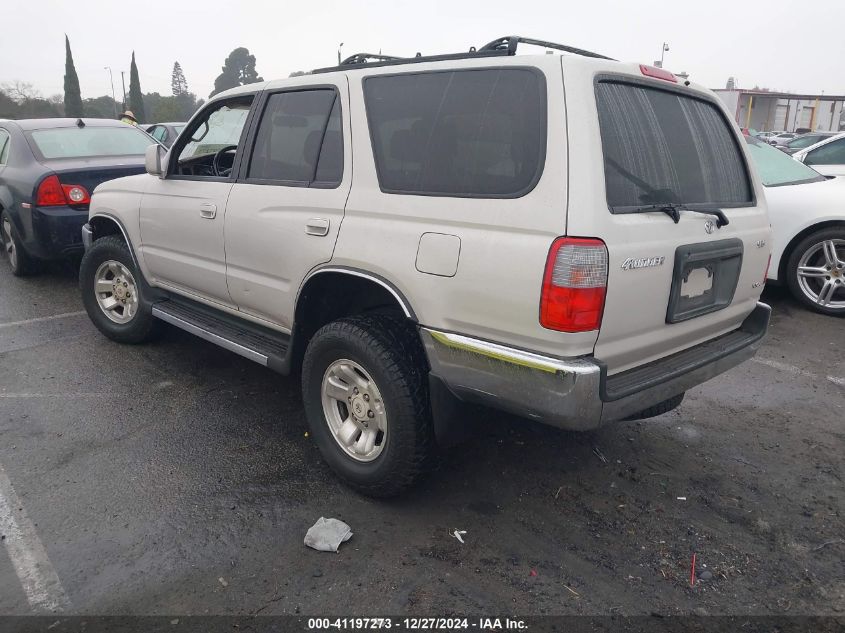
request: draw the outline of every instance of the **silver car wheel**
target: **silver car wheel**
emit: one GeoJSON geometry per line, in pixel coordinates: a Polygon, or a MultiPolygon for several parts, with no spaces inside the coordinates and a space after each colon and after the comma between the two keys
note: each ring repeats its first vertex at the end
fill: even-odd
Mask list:
{"type": "Polygon", "coordinates": [[[825,308],[839,310],[845,310],[845,240],[839,239],[827,239],[812,246],[802,255],[798,263],[797,270],[798,283],[801,290],[807,298],[825,308]]]}
{"type": "Polygon", "coordinates": [[[17,254],[15,245],[12,236],[10,220],[4,216],[2,224],[2,240],[4,249],[13,268],[17,268],[17,254]]]}
{"type": "Polygon", "coordinates": [[[356,362],[346,359],[334,361],[327,369],[322,380],[321,392],[323,411],[332,436],[344,452],[358,462],[371,462],[379,456],[386,445],[388,429],[388,420],[382,396],[376,384],[367,371],[356,362]]]}
{"type": "Polygon", "coordinates": [[[130,270],[121,263],[113,260],[109,260],[102,263],[96,271],[94,283],[94,290],[98,305],[106,316],[112,321],[119,324],[125,324],[132,320],[138,310],[138,293],[136,283],[130,270]]]}

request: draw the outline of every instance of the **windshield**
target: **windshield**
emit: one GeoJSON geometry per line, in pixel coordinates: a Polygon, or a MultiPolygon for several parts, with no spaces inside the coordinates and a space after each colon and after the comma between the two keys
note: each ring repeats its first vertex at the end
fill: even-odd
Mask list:
{"type": "Polygon", "coordinates": [[[791,185],[824,180],[825,178],[813,169],[798,161],[770,145],[753,138],[746,138],[750,152],[760,174],[764,186],[778,186],[791,185]]]}
{"type": "Polygon", "coordinates": [[[146,148],[154,142],[147,134],[136,128],[128,126],[104,127],[74,127],[36,130],[29,132],[29,136],[44,159],[51,159],[87,157],[144,155],[146,148]]]}
{"type": "Polygon", "coordinates": [[[223,148],[229,146],[237,146],[240,140],[241,134],[245,121],[250,109],[250,103],[224,105],[210,114],[207,120],[202,122],[194,131],[190,141],[186,144],[179,157],[180,161],[203,155],[214,154],[223,148]]]}
{"type": "Polygon", "coordinates": [[[809,136],[804,136],[798,137],[786,143],[786,146],[793,149],[801,149],[809,147],[827,138],[827,136],[821,135],[811,135],[809,136]]]}

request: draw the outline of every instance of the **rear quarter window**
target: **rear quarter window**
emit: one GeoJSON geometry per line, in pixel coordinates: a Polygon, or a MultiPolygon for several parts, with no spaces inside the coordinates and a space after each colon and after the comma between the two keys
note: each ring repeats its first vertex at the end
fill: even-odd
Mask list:
{"type": "Polygon", "coordinates": [[[603,150],[607,200],[611,211],[623,211],[640,206],[654,204],[704,204],[728,207],[753,205],[753,192],[744,158],[730,125],[716,105],[688,94],[636,84],[613,81],[599,81],[595,87],[603,150]]]}
{"type": "Polygon", "coordinates": [[[490,68],[367,77],[364,82],[365,102],[379,183],[382,190],[391,193],[460,197],[519,197],[534,187],[542,171],[546,145],[546,93],[544,76],[532,68],[490,68]]]}

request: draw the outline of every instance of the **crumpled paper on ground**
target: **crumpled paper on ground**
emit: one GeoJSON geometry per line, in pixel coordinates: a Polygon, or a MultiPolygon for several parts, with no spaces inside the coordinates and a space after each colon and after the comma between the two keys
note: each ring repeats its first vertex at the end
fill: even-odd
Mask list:
{"type": "Polygon", "coordinates": [[[322,517],[307,531],[304,541],[305,545],[319,551],[334,552],[336,553],[341,543],[348,541],[352,536],[352,532],[350,526],[342,521],[332,518],[327,519],[322,517]]]}

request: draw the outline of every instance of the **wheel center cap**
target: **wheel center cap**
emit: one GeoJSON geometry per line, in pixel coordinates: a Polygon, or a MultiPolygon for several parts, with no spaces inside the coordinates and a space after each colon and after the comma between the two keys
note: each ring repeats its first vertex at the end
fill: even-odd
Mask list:
{"type": "Polygon", "coordinates": [[[363,398],[359,395],[354,398],[351,404],[351,409],[353,414],[357,419],[362,420],[366,420],[369,408],[363,398]]]}
{"type": "Polygon", "coordinates": [[[115,296],[119,299],[124,299],[126,295],[126,289],[122,286],[118,285],[115,290],[114,292],[115,296]]]}

